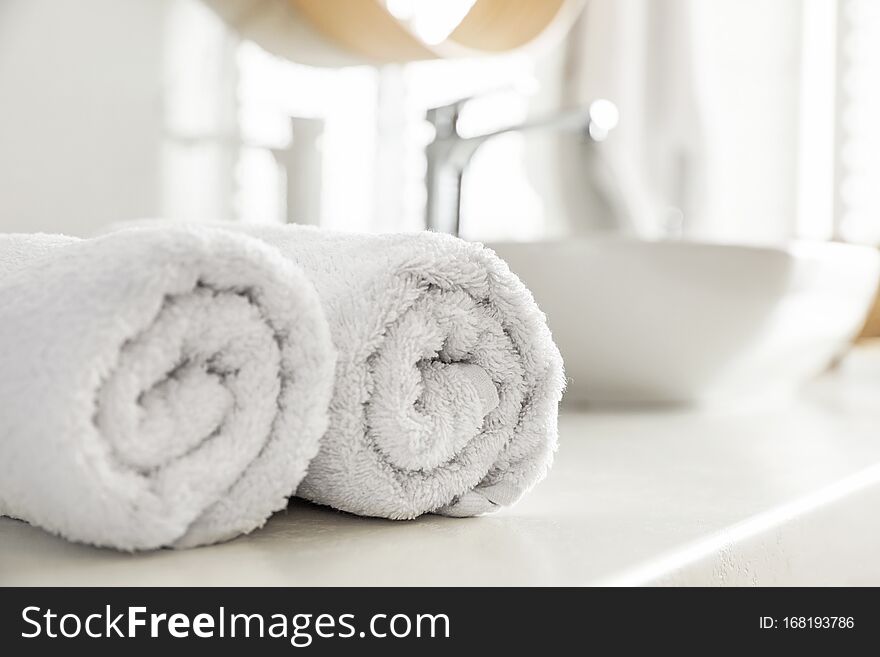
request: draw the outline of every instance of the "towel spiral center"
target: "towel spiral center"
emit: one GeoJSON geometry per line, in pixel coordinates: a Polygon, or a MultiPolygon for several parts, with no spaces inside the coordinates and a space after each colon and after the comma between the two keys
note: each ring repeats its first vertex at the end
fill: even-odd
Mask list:
{"type": "Polygon", "coordinates": [[[271,329],[261,316],[258,308],[244,295],[198,287],[190,293],[168,297],[154,323],[122,348],[118,365],[107,378],[101,390],[96,420],[123,463],[145,472],[174,462],[185,454],[209,447],[217,439],[222,440],[230,431],[239,437],[232,453],[245,462],[256,454],[270,429],[280,385],[278,377],[280,354],[271,329]],[[246,404],[252,410],[246,414],[233,412],[246,404]]]}
{"type": "MultiPolygon", "coordinates": [[[[517,418],[516,381],[523,377],[510,341],[490,308],[461,290],[429,289],[388,329],[384,342],[374,355],[371,365],[373,389],[367,409],[369,431],[377,446],[391,465],[407,471],[426,471],[438,468],[457,460],[462,452],[474,446],[474,438],[502,423],[501,418],[517,418]]],[[[486,453],[474,457],[490,464],[499,446],[490,441],[478,441],[486,453]]]]}

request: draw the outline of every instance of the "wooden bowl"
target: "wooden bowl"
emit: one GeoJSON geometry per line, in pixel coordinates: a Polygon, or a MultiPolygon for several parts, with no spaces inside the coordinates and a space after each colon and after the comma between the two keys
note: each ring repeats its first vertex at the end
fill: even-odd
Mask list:
{"type": "Polygon", "coordinates": [[[204,0],[229,25],[244,37],[254,41],[270,52],[297,62],[322,66],[338,66],[362,64],[377,64],[500,53],[554,41],[565,34],[583,7],[585,0],[477,0],[458,25],[442,43],[426,44],[407,24],[397,19],[386,8],[383,0],[204,0]]]}

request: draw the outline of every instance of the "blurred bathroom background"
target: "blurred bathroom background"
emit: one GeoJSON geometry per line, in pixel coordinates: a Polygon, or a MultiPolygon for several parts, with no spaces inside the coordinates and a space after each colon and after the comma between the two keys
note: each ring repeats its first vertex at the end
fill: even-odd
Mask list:
{"type": "MultiPolygon", "coordinates": [[[[0,0],[0,230],[91,234],[113,221],[158,217],[199,221],[298,222],[361,231],[415,230],[425,226],[425,147],[433,136],[425,111],[469,96],[459,123],[464,134],[488,131],[607,98],[619,109],[619,123],[604,142],[591,144],[567,131],[514,132],[493,138],[476,152],[462,187],[462,236],[483,240],[528,240],[619,229],[651,236],[677,236],[743,243],[776,242],[794,237],[880,243],[880,3],[864,0],[571,0],[534,45],[480,56],[375,64],[354,52],[334,51],[291,0],[0,0]]],[[[427,44],[442,42],[474,5],[474,0],[374,0],[427,44]]],[[[370,25],[356,26],[368,40],[370,25]]]]}

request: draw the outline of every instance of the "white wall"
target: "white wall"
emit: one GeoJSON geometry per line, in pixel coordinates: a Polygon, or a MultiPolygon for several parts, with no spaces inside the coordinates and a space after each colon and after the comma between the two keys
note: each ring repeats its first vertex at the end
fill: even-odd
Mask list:
{"type": "Polygon", "coordinates": [[[0,0],[0,231],[41,231],[88,235],[107,222],[153,215],[159,211],[159,156],[163,119],[161,78],[163,24],[167,0],[79,0],[65,3],[54,0],[0,0]]]}
{"type": "Polygon", "coordinates": [[[697,234],[728,240],[773,241],[790,237],[797,229],[797,185],[800,108],[802,0],[739,0],[735,2],[692,2],[696,29],[697,81],[703,113],[706,187],[704,221],[697,226],[697,234]]]}
{"type": "MultiPolygon", "coordinates": [[[[678,207],[683,213],[683,231],[687,236],[727,241],[776,241],[790,237],[796,230],[800,84],[801,18],[802,0],[591,0],[570,41],[571,58],[565,62],[563,96],[567,104],[584,104],[596,97],[608,97],[620,106],[620,124],[604,146],[626,187],[626,196],[639,201],[640,229],[657,229],[676,214],[667,211],[678,207]]],[[[568,210],[575,217],[589,215],[594,208],[568,210]]],[[[578,170],[574,157],[567,170],[578,170]]],[[[561,149],[562,158],[573,157],[561,149]]]]}

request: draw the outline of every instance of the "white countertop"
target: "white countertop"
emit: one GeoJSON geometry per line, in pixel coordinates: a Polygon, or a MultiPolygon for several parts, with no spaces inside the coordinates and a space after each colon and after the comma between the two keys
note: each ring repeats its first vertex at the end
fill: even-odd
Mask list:
{"type": "Polygon", "coordinates": [[[560,449],[551,476],[515,507],[481,518],[459,519],[428,516],[409,523],[359,518],[297,501],[254,534],[218,546],[132,555],[71,544],[21,522],[0,517],[0,585],[561,585],[669,583],[706,584],[880,584],[880,564],[875,558],[880,542],[880,348],[861,347],[838,370],[809,385],[797,399],[726,409],[563,412],[560,425],[560,449]]]}

